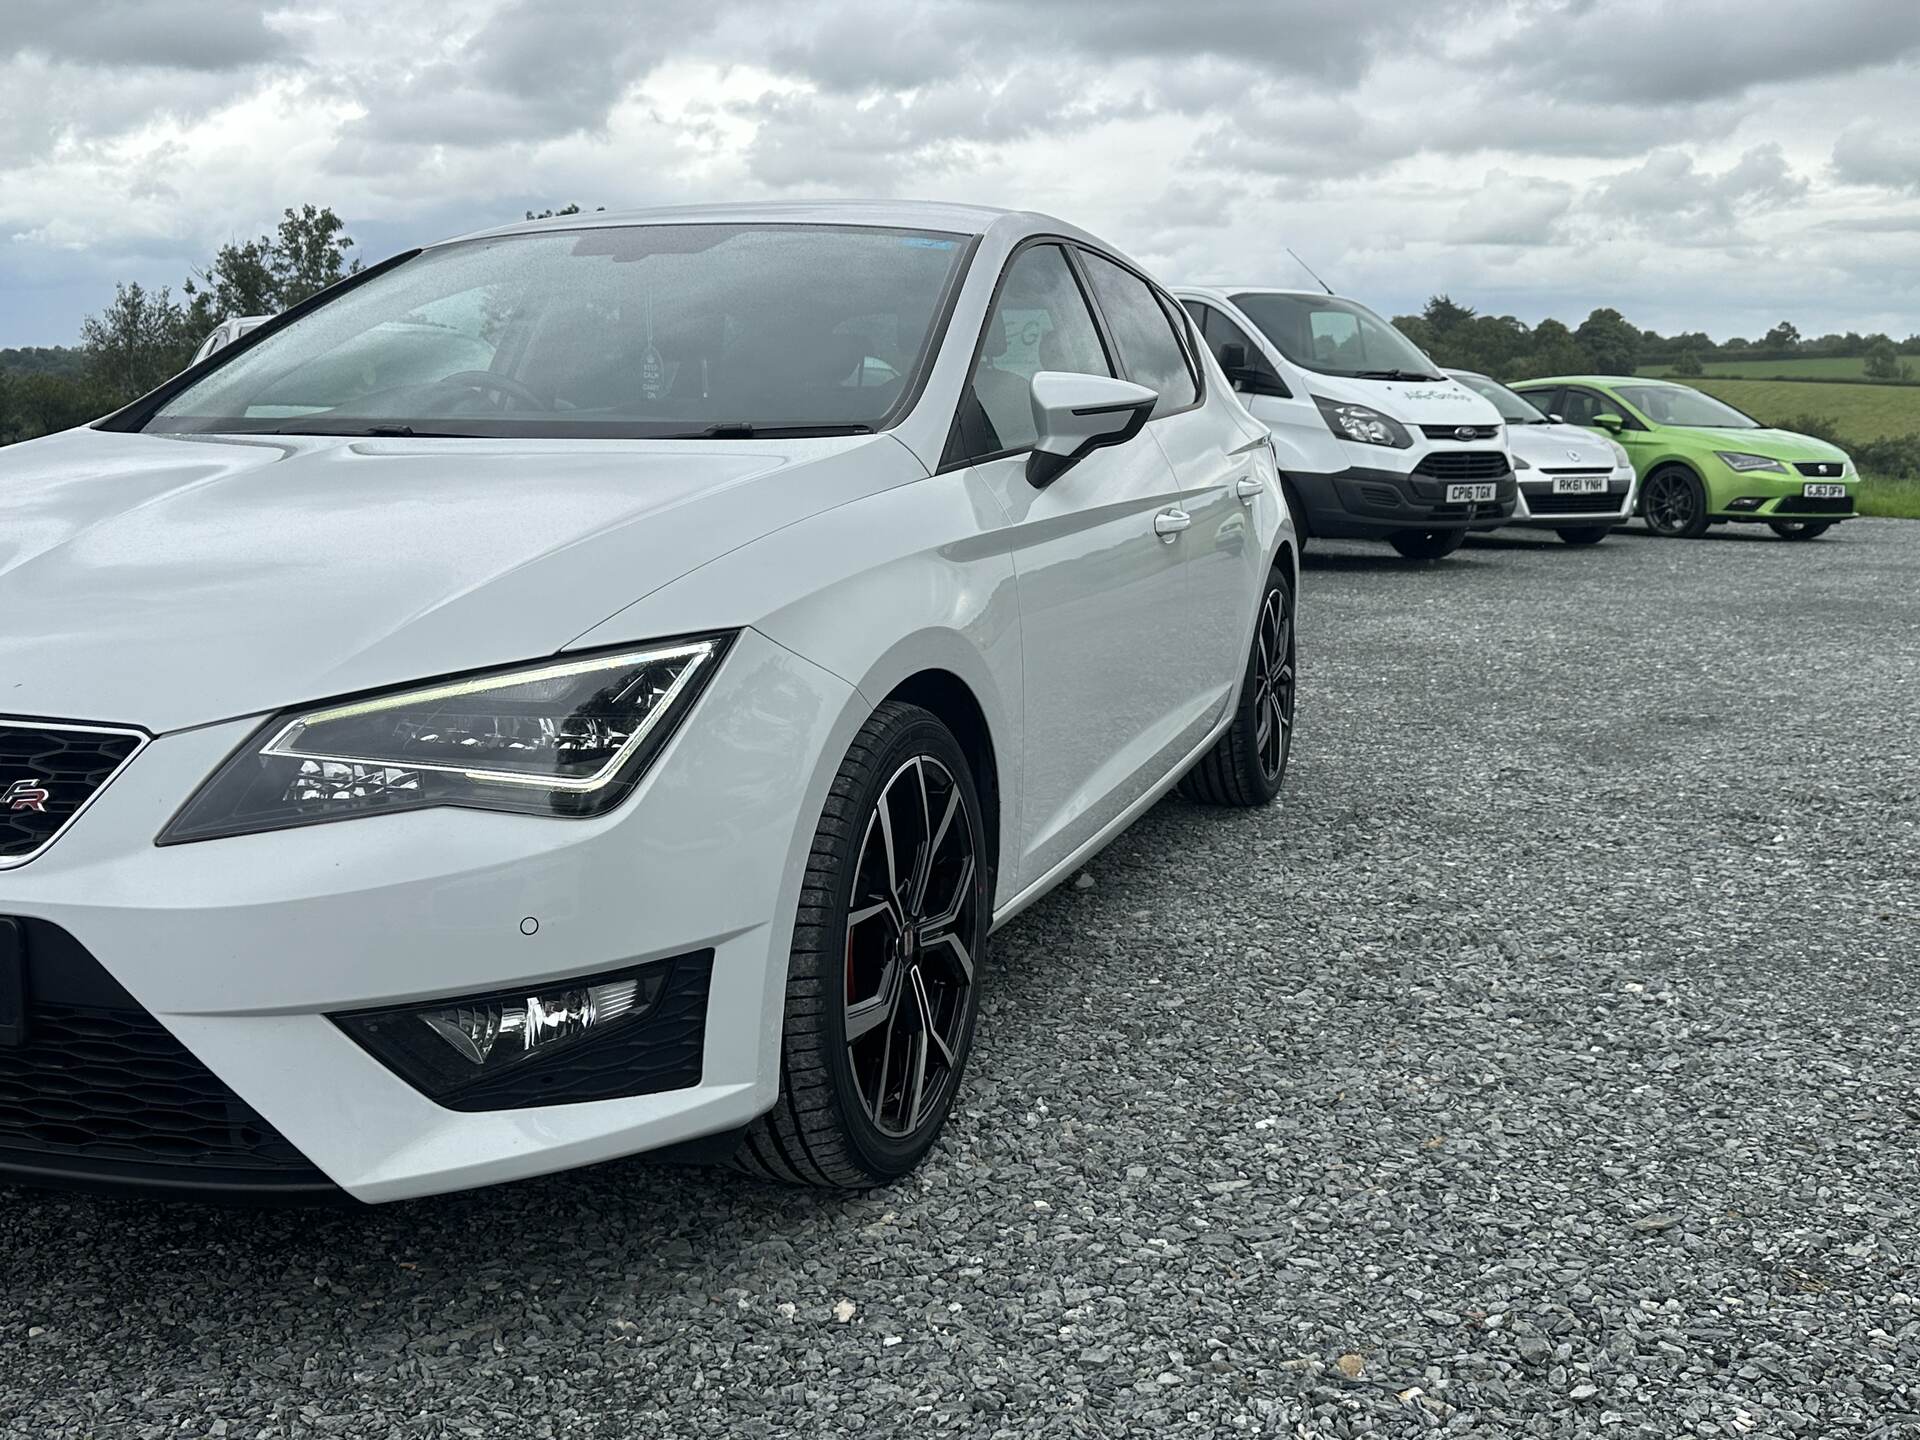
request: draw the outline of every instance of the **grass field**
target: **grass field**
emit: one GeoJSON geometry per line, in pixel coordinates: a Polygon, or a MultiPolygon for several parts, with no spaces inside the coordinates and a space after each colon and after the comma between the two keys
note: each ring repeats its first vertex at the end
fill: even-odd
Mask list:
{"type": "Polygon", "coordinates": [[[1767,424],[1783,424],[1803,415],[1823,416],[1833,421],[1841,434],[1852,440],[1864,441],[1920,434],[1920,387],[1850,386],[1763,380],[1697,380],[1686,382],[1723,400],[1767,424]]]}
{"type": "MultiPolygon", "coordinates": [[[[1857,357],[1827,357],[1775,360],[1725,360],[1704,357],[1701,364],[1708,374],[1754,379],[1803,377],[1827,380],[1847,379],[1864,380],[1864,358],[1857,357]]],[[[1637,372],[1655,376],[1672,376],[1671,365],[1645,365],[1637,372]]],[[[1920,374],[1920,357],[1903,356],[1902,359],[1914,364],[1916,375],[1920,374]]]]}

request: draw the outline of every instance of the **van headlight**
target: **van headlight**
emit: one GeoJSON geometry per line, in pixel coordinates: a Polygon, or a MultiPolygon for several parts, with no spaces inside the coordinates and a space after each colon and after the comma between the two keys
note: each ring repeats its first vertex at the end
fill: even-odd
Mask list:
{"type": "Polygon", "coordinates": [[[732,636],[712,635],[657,646],[554,660],[283,713],[262,726],[194,795],[156,839],[162,845],[306,825],[376,813],[450,806],[567,818],[602,815],[625,798],[700,694],[732,636]]]}
{"type": "Polygon", "coordinates": [[[1336,400],[1316,395],[1313,400],[1335,436],[1360,443],[1407,449],[1413,443],[1410,434],[1399,422],[1369,406],[1336,400]]]}

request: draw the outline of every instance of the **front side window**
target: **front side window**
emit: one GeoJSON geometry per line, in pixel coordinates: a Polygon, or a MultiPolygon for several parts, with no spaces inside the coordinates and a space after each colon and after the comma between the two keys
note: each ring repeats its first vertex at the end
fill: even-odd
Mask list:
{"type": "Polygon", "coordinates": [[[1392,325],[1362,305],[1333,296],[1255,292],[1233,296],[1234,303],[1289,362],[1320,373],[1354,378],[1431,380],[1441,378],[1432,361],[1392,325]]]}
{"type": "MultiPolygon", "coordinates": [[[[1592,427],[1598,414],[1622,414],[1622,407],[1618,402],[1598,392],[1580,388],[1570,387],[1562,393],[1559,412],[1566,423],[1592,427]]],[[[1632,418],[1622,415],[1623,420],[1632,418]]]]}
{"type": "Polygon", "coordinates": [[[1549,424],[1547,414],[1527,398],[1485,376],[1466,372],[1450,372],[1459,383],[1490,401],[1495,407],[1503,421],[1509,424],[1549,424]]]}
{"type": "Polygon", "coordinates": [[[1680,386],[1650,385],[1618,386],[1620,396],[1656,424],[1693,428],[1719,428],[1740,429],[1761,428],[1756,420],[1707,394],[1680,386]]]}
{"type": "Polygon", "coordinates": [[[1114,374],[1088,306],[1063,251],[1056,245],[1035,245],[1024,250],[1012,261],[986,325],[972,380],[962,400],[947,461],[977,458],[1032,448],[1038,437],[1033,415],[1030,382],[1042,370],[1110,376],[1114,374]]]}
{"type": "Polygon", "coordinates": [[[1159,398],[1152,415],[1156,417],[1192,406],[1199,398],[1197,382],[1185,348],[1155,292],[1143,279],[1103,256],[1082,251],[1089,279],[1129,379],[1157,392],[1159,398]]]}
{"type": "Polygon", "coordinates": [[[1286,387],[1260,347],[1238,324],[1216,308],[1202,305],[1196,318],[1200,324],[1203,340],[1224,370],[1227,366],[1226,347],[1237,344],[1244,354],[1244,368],[1269,386],[1285,394],[1286,387]]]}
{"type": "Polygon", "coordinates": [[[967,248],[963,238],[945,233],[839,226],[697,224],[587,228],[462,242],[431,249],[319,306],[168,400],[144,428],[164,432],[684,437],[775,432],[859,431],[887,424],[913,392],[967,248]]]}

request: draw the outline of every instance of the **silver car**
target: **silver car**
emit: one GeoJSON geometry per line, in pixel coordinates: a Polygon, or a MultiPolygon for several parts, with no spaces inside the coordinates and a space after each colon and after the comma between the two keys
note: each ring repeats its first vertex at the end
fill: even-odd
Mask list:
{"type": "Polygon", "coordinates": [[[1629,455],[1617,441],[1542,412],[1530,401],[1487,376],[1465,370],[1449,370],[1445,373],[1493,402],[1506,426],[1519,492],[1512,516],[1497,524],[1554,530],[1566,544],[1595,544],[1633,515],[1638,480],[1629,455]]]}

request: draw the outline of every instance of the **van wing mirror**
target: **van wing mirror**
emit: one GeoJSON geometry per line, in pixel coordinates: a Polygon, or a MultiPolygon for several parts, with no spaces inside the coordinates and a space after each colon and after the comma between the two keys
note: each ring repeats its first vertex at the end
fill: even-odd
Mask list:
{"type": "Polygon", "coordinates": [[[1095,450],[1126,443],[1140,433],[1159,398],[1152,389],[1114,378],[1065,372],[1041,371],[1031,378],[1030,393],[1037,438],[1028,460],[1026,478],[1036,489],[1045,487],[1095,450]]]}

